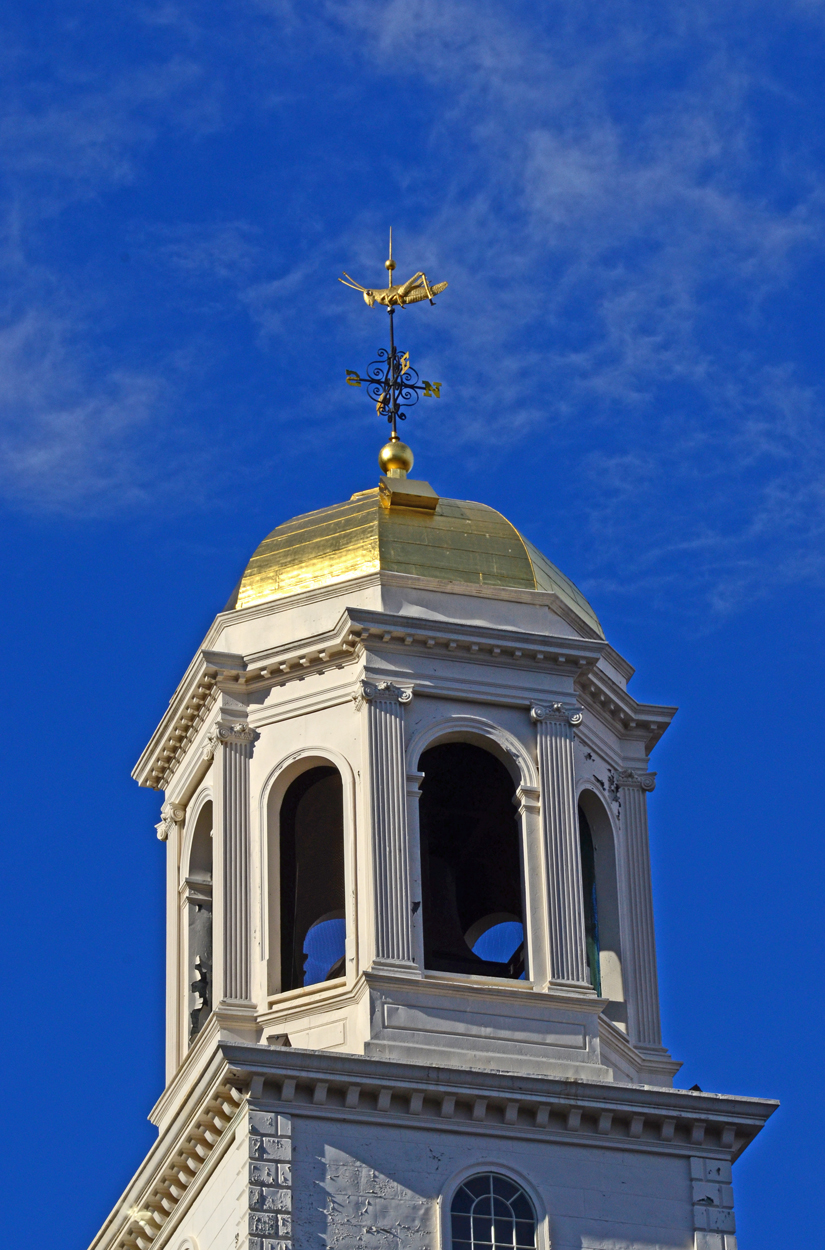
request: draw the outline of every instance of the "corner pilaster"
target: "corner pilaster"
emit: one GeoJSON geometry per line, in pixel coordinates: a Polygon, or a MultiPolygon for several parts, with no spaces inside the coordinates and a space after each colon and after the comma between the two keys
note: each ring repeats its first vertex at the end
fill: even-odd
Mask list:
{"type": "Polygon", "coordinates": [[[621,799],[621,817],[624,837],[626,864],[626,885],[629,919],[627,938],[630,953],[629,968],[628,1022],[630,1041],[637,1046],[661,1047],[661,1035],[654,925],[653,913],[646,797],[655,787],[656,774],[625,769],[617,776],[621,799]]]}
{"type": "Polygon", "coordinates": [[[531,718],[537,727],[537,744],[544,840],[548,877],[549,958],[552,981],[589,987],[586,954],[582,884],[574,768],[574,729],[582,720],[582,713],[576,704],[555,702],[548,705],[534,704],[531,708],[531,718]]]}
{"type": "Polygon", "coordinates": [[[250,795],[249,776],[252,747],[257,734],[246,722],[220,719],[208,735],[205,759],[214,759],[214,904],[215,938],[213,958],[214,991],[213,1004],[215,1010],[251,1007],[250,795]]]}
{"type": "Polygon", "coordinates": [[[409,848],[407,838],[407,808],[403,709],[413,699],[412,690],[386,681],[376,682],[362,679],[355,697],[356,708],[366,721],[365,736],[371,839],[374,912],[374,939],[373,968],[419,976],[415,955],[411,908],[409,848]]]}

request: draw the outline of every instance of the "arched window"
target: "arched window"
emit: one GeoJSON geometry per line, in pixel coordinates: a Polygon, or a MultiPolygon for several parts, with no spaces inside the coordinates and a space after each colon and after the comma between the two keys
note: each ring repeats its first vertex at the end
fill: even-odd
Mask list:
{"type": "Polygon", "coordinates": [[[596,881],[595,855],[592,835],[587,817],[579,805],[579,828],[585,934],[588,969],[591,983],[597,994],[601,997],[600,946],[598,900],[596,881]]]}
{"type": "Polygon", "coordinates": [[[451,1234],[452,1250],[536,1250],[536,1217],[532,1202],[522,1188],[509,1179],[499,1174],[490,1173],[475,1176],[464,1182],[455,1193],[451,1207],[451,1234]]]}
{"type": "Polygon", "coordinates": [[[280,811],[279,862],[280,876],[280,988],[282,992],[343,976],[345,971],[345,901],[342,782],[338,771],[332,766],[317,766],[303,773],[291,783],[284,796],[280,811]]]}
{"type": "Polygon", "coordinates": [[[620,932],[620,918],[615,849],[611,822],[603,803],[592,790],[584,790],[580,796],[578,809],[585,929],[590,980],[597,993],[610,1000],[604,1014],[621,1026],[626,1025],[626,1009],[623,983],[620,932]]]}
{"type": "Polygon", "coordinates": [[[425,967],[437,971],[483,974],[518,979],[525,976],[522,872],[518,818],[513,802],[515,787],[508,771],[494,755],[471,744],[459,742],[433,746],[421,756],[419,766],[424,775],[419,806],[425,967]]]}
{"type": "Polygon", "coordinates": [[[212,852],[213,806],[211,801],[204,803],[197,817],[190,848],[185,880],[186,894],[187,951],[188,1041],[190,1046],[205,1023],[212,1009],[212,883],[213,857],[212,852]]]}

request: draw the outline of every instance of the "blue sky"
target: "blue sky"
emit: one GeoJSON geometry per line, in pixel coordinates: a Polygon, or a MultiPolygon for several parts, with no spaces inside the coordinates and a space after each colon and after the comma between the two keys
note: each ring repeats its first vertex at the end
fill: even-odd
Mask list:
{"type": "Polygon", "coordinates": [[[259,540],[280,521],[374,484],[383,429],[362,394],[343,385],[344,368],[363,368],[383,341],[384,317],[334,280],[343,268],[364,283],[379,282],[390,224],[401,275],[419,268],[450,287],[437,303],[400,314],[398,337],[424,376],[442,380],[442,399],[421,404],[407,424],[419,474],[443,493],[498,507],[588,593],[612,642],[637,666],[634,694],[682,708],[652,760],[661,780],[650,802],[665,1040],[685,1065],[678,1081],[712,1090],[782,1097],[784,1106],[735,1170],[742,1250],[779,1250],[819,1241],[821,1063],[808,1044],[821,1032],[821,719],[825,498],[822,292],[825,276],[825,5],[817,0],[626,3],[419,0],[55,3],[6,8],[0,47],[0,501],[5,529],[6,787],[2,910],[8,1088],[22,1104],[5,1166],[16,1200],[6,1214],[9,1245],[40,1246],[44,1135],[72,1148],[49,1173],[47,1205],[65,1246],[86,1246],[152,1139],[144,1117],[161,1087],[162,852],[153,835],[158,803],[128,776],[187,662],[259,540]]]}

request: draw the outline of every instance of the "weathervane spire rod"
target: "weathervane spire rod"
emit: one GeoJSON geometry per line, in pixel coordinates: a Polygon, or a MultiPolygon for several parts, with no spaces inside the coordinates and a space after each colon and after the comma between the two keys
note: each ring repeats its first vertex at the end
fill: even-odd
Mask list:
{"type": "Polygon", "coordinates": [[[417,371],[410,366],[409,353],[399,354],[394,341],[394,310],[425,299],[434,305],[434,296],[446,289],[447,281],[431,286],[424,271],[418,271],[404,284],[394,284],[392,279],[396,264],[392,256],[392,226],[389,232],[389,254],[385,264],[390,284],[384,289],[364,288],[346,273],[338,281],[361,292],[369,308],[378,303],[386,307],[389,315],[390,349],[379,349],[379,359],[368,365],[367,376],[362,378],[357,371],[346,370],[346,380],[349,385],[360,387],[365,384],[370,397],[376,402],[377,413],[386,417],[391,426],[391,437],[379,454],[379,465],[388,476],[405,477],[413,463],[413,452],[400,439],[397,432],[397,421],[407,419],[401,405],[409,407],[418,402],[420,392],[426,397],[439,397],[441,384],[419,379],[417,371]]]}

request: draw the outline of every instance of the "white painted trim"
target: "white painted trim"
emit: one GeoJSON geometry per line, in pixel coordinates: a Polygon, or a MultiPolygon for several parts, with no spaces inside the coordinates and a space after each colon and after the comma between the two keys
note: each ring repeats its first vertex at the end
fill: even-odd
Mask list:
{"type": "Polygon", "coordinates": [[[438,743],[462,741],[472,743],[497,755],[513,777],[516,789],[521,787],[537,789],[539,784],[536,766],[522,742],[500,726],[484,717],[452,714],[429,724],[417,732],[409,742],[407,750],[407,774],[419,771],[419,759],[425,750],[438,743]],[[517,768],[517,775],[513,776],[513,763],[517,768]],[[498,747],[498,751],[491,750],[491,743],[498,747]]]}
{"type": "MultiPolygon", "coordinates": [[[[438,1200],[439,1206],[439,1216],[440,1250],[452,1250],[451,1225],[451,1205],[456,1192],[465,1181],[475,1176],[493,1173],[501,1175],[523,1188],[533,1205],[536,1217],[536,1240],[537,1250],[550,1250],[549,1221],[547,1210],[537,1186],[525,1175],[507,1163],[487,1158],[482,1158],[454,1173],[443,1188],[438,1200]]],[[[507,1147],[502,1143],[503,1153],[507,1147]]]]}
{"type": "Polygon", "coordinates": [[[599,800],[607,815],[611,826],[614,843],[617,847],[621,834],[620,824],[607,797],[593,777],[585,777],[577,781],[576,790],[577,803],[585,789],[590,792],[599,800]]]}
{"type": "Polygon", "coordinates": [[[184,824],[184,835],[179,867],[179,877],[181,885],[189,875],[188,871],[194,833],[201,811],[207,802],[213,802],[213,792],[210,784],[202,788],[188,804],[184,824]]]}
{"type": "Polygon", "coordinates": [[[260,939],[259,958],[264,967],[265,984],[261,988],[262,1002],[272,1009],[270,983],[268,968],[270,956],[269,943],[270,925],[269,906],[271,891],[269,857],[270,833],[269,804],[278,795],[278,810],[288,787],[300,775],[311,768],[325,765],[336,767],[342,782],[345,883],[346,934],[346,976],[348,985],[352,985],[359,971],[356,842],[356,781],[351,763],[345,756],[327,746],[309,746],[289,753],[272,768],[261,786],[258,805],[260,881],[260,939]]]}
{"type": "MultiPolygon", "coordinates": [[[[622,998],[610,1000],[625,1003],[625,1009],[629,1012],[629,957],[632,938],[632,926],[628,906],[625,841],[620,821],[612,803],[591,775],[576,783],[577,807],[583,793],[587,792],[593,795],[606,815],[613,843],[616,901],[618,914],[619,966],[622,988],[622,998]]],[[[630,1027],[625,1020],[625,1028],[630,1027]]]]}
{"type": "MultiPolygon", "coordinates": [[[[167,1011],[173,1011],[177,1054],[175,1059],[178,1065],[189,1051],[189,1017],[188,1010],[189,994],[188,977],[189,959],[188,902],[189,889],[186,883],[195,831],[200,816],[207,802],[213,802],[213,792],[210,784],[199,790],[187,806],[183,830],[176,880],[177,890],[177,956],[176,983],[174,987],[174,1005],[170,1001],[170,987],[167,987],[167,1011]]],[[[214,825],[214,810],[213,806],[213,829],[214,825]]],[[[214,865],[213,861],[213,884],[214,880],[214,865]]]]}

